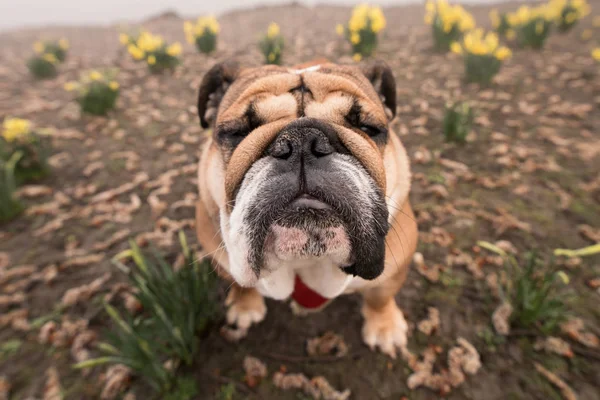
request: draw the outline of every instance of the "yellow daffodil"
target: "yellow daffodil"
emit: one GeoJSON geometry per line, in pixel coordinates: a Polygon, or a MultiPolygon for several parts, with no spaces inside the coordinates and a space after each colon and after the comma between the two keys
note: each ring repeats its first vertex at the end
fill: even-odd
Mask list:
{"type": "Polygon", "coordinates": [[[433,13],[436,11],[436,7],[433,1],[427,1],[425,7],[427,12],[429,13],[433,13]]]}
{"type": "Polygon", "coordinates": [[[136,60],[140,60],[144,58],[145,56],[145,52],[133,44],[132,44],[128,46],[128,51],[132,57],[136,60]]]}
{"type": "Polygon", "coordinates": [[[51,53],[47,53],[42,56],[43,59],[52,64],[56,64],[58,61],[58,60],[55,55],[51,53]]]}
{"type": "Polygon", "coordinates": [[[182,47],[180,43],[176,42],[169,46],[168,46],[166,51],[169,56],[175,57],[181,54],[182,50],[182,47]]]}
{"type": "Polygon", "coordinates": [[[424,22],[428,25],[431,25],[433,23],[434,17],[432,14],[426,14],[424,18],[424,22]]]}
{"type": "Polygon", "coordinates": [[[142,32],[139,37],[137,43],[138,47],[145,52],[153,52],[162,47],[164,43],[163,39],[159,35],[154,35],[148,32],[142,32]]]}
{"type": "Polygon", "coordinates": [[[33,47],[35,52],[39,54],[42,54],[45,50],[45,46],[43,42],[37,41],[39,42],[35,42],[33,47]]]}
{"type": "Polygon", "coordinates": [[[128,35],[124,33],[120,33],[119,36],[119,41],[122,45],[126,45],[129,43],[130,39],[128,35]]]}
{"type": "Polygon", "coordinates": [[[113,91],[117,91],[118,90],[120,86],[118,82],[115,81],[111,81],[109,84],[109,88],[113,91]]]}
{"type": "Polygon", "coordinates": [[[362,55],[359,53],[355,53],[353,56],[353,60],[357,62],[360,62],[362,59],[362,55]]]}
{"type": "Polygon", "coordinates": [[[214,16],[210,16],[205,19],[205,23],[207,27],[211,32],[215,34],[219,33],[220,29],[220,26],[217,20],[214,16]]]}
{"type": "Polygon", "coordinates": [[[273,22],[268,26],[267,33],[267,37],[270,39],[272,39],[280,35],[280,28],[278,24],[273,22]]]}
{"type": "Polygon", "coordinates": [[[450,47],[451,51],[456,54],[462,54],[462,46],[457,42],[453,42],[450,47]]]}
{"type": "Polygon", "coordinates": [[[592,56],[596,61],[600,61],[600,48],[594,48],[592,52],[592,56]]]}
{"type": "Polygon", "coordinates": [[[352,44],[356,44],[360,43],[360,34],[356,32],[355,32],[350,35],[350,40],[352,44]]]}
{"type": "Polygon", "coordinates": [[[67,91],[73,91],[77,89],[79,85],[77,82],[68,82],[64,84],[64,89],[67,91]]]}
{"type": "Polygon", "coordinates": [[[60,39],[58,43],[60,48],[64,50],[67,50],[69,48],[69,44],[68,40],[63,38],[64,39],[60,39]]]}
{"type": "Polygon", "coordinates": [[[156,63],[156,57],[153,55],[149,55],[147,59],[148,64],[151,65],[155,65],[156,63]]]}
{"type": "Polygon", "coordinates": [[[512,53],[510,49],[506,47],[503,46],[503,47],[498,48],[494,54],[494,55],[498,60],[503,61],[512,56],[512,53]]]}
{"type": "Polygon", "coordinates": [[[351,32],[358,32],[366,27],[367,23],[368,13],[368,5],[362,4],[355,7],[348,23],[348,27],[351,32]]]}
{"type": "Polygon", "coordinates": [[[490,51],[494,51],[498,46],[499,42],[498,37],[494,32],[490,32],[485,36],[485,41],[490,51]]]}
{"type": "Polygon", "coordinates": [[[31,133],[31,123],[27,120],[22,119],[18,118],[6,118],[3,123],[3,128],[2,137],[8,142],[12,142],[27,136],[31,133]]]}
{"type": "Polygon", "coordinates": [[[89,75],[90,80],[94,81],[98,81],[102,79],[103,79],[103,75],[99,72],[94,70],[90,72],[89,75]]]}
{"type": "Polygon", "coordinates": [[[337,24],[336,27],[336,32],[339,36],[343,36],[345,30],[343,25],[341,24],[337,24]]]}
{"type": "Polygon", "coordinates": [[[377,33],[383,30],[386,26],[386,20],[382,11],[380,7],[372,7],[369,12],[369,16],[371,23],[371,28],[374,33],[377,33]]]}

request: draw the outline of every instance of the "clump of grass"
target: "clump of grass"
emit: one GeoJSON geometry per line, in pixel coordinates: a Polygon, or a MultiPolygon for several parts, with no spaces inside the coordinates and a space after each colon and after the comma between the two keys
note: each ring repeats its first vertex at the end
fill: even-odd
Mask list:
{"type": "Polygon", "coordinates": [[[83,112],[95,115],[106,115],[108,111],[114,108],[119,94],[119,83],[115,80],[116,72],[114,69],[103,73],[93,69],[90,73],[83,74],[78,82],[69,82],[65,84],[65,90],[76,92],[77,96],[76,98],[83,112]]]}
{"type": "Polygon", "coordinates": [[[17,163],[23,154],[21,152],[14,153],[6,162],[0,157],[0,222],[5,222],[11,220],[23,210],[23,207],[20,202],[16,199],[15,194],[16,186],[15,181],[14,170],[17,163]]]}
{"type": "Polygon", "coordinates": [[[434,42],[434,47],[437,51],[444,52],[449,51],[452,43],[460,40],[464,33],[475,27],[475,21],[472,15],[465,10],[461,5],[449,5],[447,0],[429,0],[426,4],[426,8],[425,23],[432,26],[432,31],[434,42]]]}
{"type": "Polygon", "coordinates": [[[216,49],[217,41],[217,36],[220,30],[220,27],[218,22],[214,16],[204,16],[206,17],[201,17],[194,23],[187,21],[184,24],[184,30],[187,40],[190,44],[194,44],[199,51],[205,54],[210,54],[216,49]]]}
{"type": "Polygon", "coordinates": [[[37,79],[45,79],[52,78],[56,76],[58,72],[57,66],[58,62],[57,58],[52,54],[49,53],[47,54],[32,56],[27,63],[27,66],[31,74],[37,79]]]}
{"type": "Polygon", "coordinates": [[[129,277],[136,290],[136,296],[144,310],[142,316],[122,315],[112,305],[106,304],[106,311],[116,325],[116,332],[108,337],[108,343],[102,343],[97,347],[106,355],[76,365],[77,368],[87,368],[103,364],[123,364],[142,377],[156,390],[162,393],[172,393],[180,390],[192,396],[195,389],[185,382],[179,382],[175,375],[175,370],[180,364],[191,365],[197,352],[199,344],[199,335],[214,317],[216,312],[214,287],[215,277],[208,263],[199,263],[189,249],[184,235],[180,232],[180,242],[185,258],[185,265],[178,270],[174,269],[164,258],[155,252],[151,255],[145,254],[132,242],[131,249],[121,253],[115,257],[114,262],[122,269],[130,271],[129,277]],[[136,267],[130,268],[119,261],[127,257],[132,258],[136,267]]]}
{"type": "Polygon", "coordinates": [[[551,0],[548,6],[552,8],[554,13],[557,15],[556,20],[557,30],[562,33],[565,33],[569,31],[576,25],[578,21],[590,14],[590,7],[586,0],[551,0]]]}
{"type": "MultiPolygon", "coordinates": [[[[158,35],[154,35],[146,31],[142,31],[133,43],[128,44],[128,51],[135,60],[143,60],[147,63],[149,70],[153,73],[161,73],[166,70],[172,70],[180,63],[179,56],[182,51],[182,47],[180,43],[176,42],[170,45],[166,43],[164,39],[158,35]]],[[[125,37],[121,35],[120,39],[123,44],[125,37]]],[[[130,41],[135,38],[129,36],[126,40],[130,41]]]]}
{"type": "Polygon", "coordinates": [[[350,19],[345,26],[341,24],[336,26],[336,30],[339,35],[344,37],[348,40],[352,47],[353,57],[355,61],[361,61],[361,59],[371,56],[377,48],[378,40],[378,34],[386,27],[386,19],[380,7],[373,7],[367,4],[360,4],[354,8],[350,19]]]}
{"type": "Polygon", "coordinates": [[[259,42],[259,47],[265,58],[265,63],[268,64],[281,65],[282,61],[282,54],[284,47],[284,39],[280,32],[280,28],[278,24],[272,22],[269,26],[266,33],[259,42]]]}
{"type": "Polygon", "coordinates": [[[552,265],[546,267],[535,253],[527,253],[521,262],[514,256],[508,254],[492,244],[485,242],[478,242],[479,246],[501,255],[505,259],[506,279],[501,286],[501,294],[511,305],[513,309],[511,316],[511,326],[526,329],[536,329],[546,335],[554,333],[567,316],[567,309],[564,296],[558,293],[559,286],[569,284],[569,277],[562,271],[557,269],[552,265]]]}
{"type": "Polygon", "coordinates": [[[467,82],[473,82],[485,85],[489,85],[498,73],[504,61],[512,55],[511,51],[506,47],[499,44],[498,35],[494,32],[488,32],[485,36],[483,30],[479,29],[475,29],[465,35],[463,41],[453,43],[451,48],[454,53],[463,55],[465,70],[465,77],[467,82]]]}
{"type": "Polygon", "coordinates": [[[229,383],[226,385],[222,385],[216,395],[216,400],[232,400],[235,398],[236,392],[236,388],[234,384],[233,383],[229,383]]]}
{"type": "Polygon", "coordinates": [[[446,142],[465,143],[467,136],[472,129],[474,117],[474,111],[468,102],[457,102],[446,106],[446,108],[443,123],[443,131],[446,142]]]}
{"type": "Polygon", "coordinates": [[[7,160],[15,154],[21,154],[14,168],[14,172],[15,182],[17,186],[23,183],[35,182],[47,176],[50,172],[50,168],[47,161],[50,147],[46,138],[33,128],[30,121],[18,118],[6,118],[3,123],[3,128],[0,138],[0,158],[7,160]]]}

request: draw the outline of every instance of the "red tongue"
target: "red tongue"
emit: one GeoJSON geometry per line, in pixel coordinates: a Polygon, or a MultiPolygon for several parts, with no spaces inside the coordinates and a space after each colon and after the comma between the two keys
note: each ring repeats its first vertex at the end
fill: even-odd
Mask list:
{"type": "Polygon", "coordinates": [[[317,293],[304,284],[304,283],[297,274],[295,278],[295,283],[294,290],[292,294],[292,298],[300,305],[305,308],[310,309],[318,308],[319,307],[326,303],[326,302],[330,300],[326,298],[317,293]]]}

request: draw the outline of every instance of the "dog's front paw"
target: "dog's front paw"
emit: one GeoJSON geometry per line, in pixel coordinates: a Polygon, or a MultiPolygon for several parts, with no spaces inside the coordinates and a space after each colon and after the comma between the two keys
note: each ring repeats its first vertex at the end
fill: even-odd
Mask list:
{"type": "Polygon", "coordinates": [[[365,304],[362,309],[362,313],[365,320],[362,332],[364,342],[373,350],[377,347],[384,353],[395,359],[397,349],[405,351],[407,343],[407,335],[408,327],[402,312],[398,307],[393,299],[381,309],[374,309],[365,304]]]}
{"type": "Polygon", "coordinates": [[[243,337],[251,325],[261,322],[265,317],[267,309],[264,299],[260,293],[254,289],[241,288],[237,287],[232,287],[226,299],[225,304],[228,308],[226,315],[227,323],[234,326],[239,330],[244,332],[243,337]]]}

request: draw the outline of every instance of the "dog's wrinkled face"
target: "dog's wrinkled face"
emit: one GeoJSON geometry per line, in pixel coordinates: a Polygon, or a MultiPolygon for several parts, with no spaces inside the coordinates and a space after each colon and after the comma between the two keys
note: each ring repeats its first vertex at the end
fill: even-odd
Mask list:
{"type": "Polygon", "coordinates": [[[385,176],[383,157],[388,138],[388,124],[395,111],[395,83],[388,66],[378,63],[365,68],[325,64],[300,70],[271,66],[243,70],[233,64],[218,64],[208,73],[201,86],[198,105],[202,126],[213,126],[211,150],[218,153],[225,173],[221,180],[223,191],[219,205],[221,234],[229,255],[229,272],[242,286],[254,286],[264,277],[288,274],[295,269],[318,263],[334,267],[345,276],[358,276],[365,279],[375,279],[384,269],[385,239],[388,229],[388,212],[385,199],[385,176]]]}

